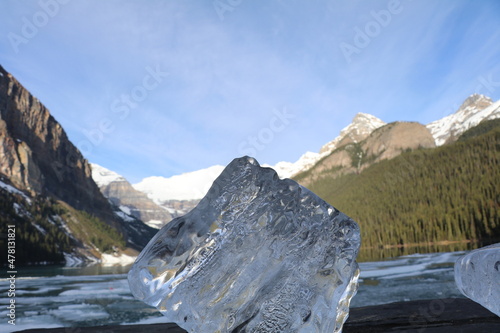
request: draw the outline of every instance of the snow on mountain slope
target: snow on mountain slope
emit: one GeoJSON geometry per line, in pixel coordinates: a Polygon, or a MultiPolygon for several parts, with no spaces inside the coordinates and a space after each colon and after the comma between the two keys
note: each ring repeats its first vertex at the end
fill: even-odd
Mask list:
{"type": "Polygon", "coordinates": [[[92,173],[92,177],[96,184],[100,187],[106,186],[112,182],[117,181],[126,181],[126,179],[120,175],[115,172],[109,170],[97,164],[91,163],[92,173]]]}
{"type": "Polygon", "coordinates": [[[298,173],[306,170],[313,166],[320,158],[325,155],[313,152],[305,152],[295,163],[282,161],[273,166],[264,164],[263,166],[270,167],[274,169],[278,174],[280,178],[289,178],[298,173]]]}
{"type": "Polygon", "coordinates": [[[220,165],[216,165],[208,168],[173,176],[168,178],[156,176],[146,178],[132,186],[137,190],[147,194],[149,198],[156,202],[158,204],[160,204],[167,200],[188,200],[201,199],[208,191],[213,182],[220,174],[225,167],[220,165]]]}
{"type": "MultiPolygon", "coordinates": [[[[225,167],[217,165],[208,168],[167,178],[163,177],[149,177],[136,184],[132,185],[135,189],[144,193],[152,200],[161,205],[169,200],[195,200],[200,199],[205,195],[212,184],[225,167]]],[[[351,124],[341,130],[340,134],[333,140],[323,146],[319,153],[311,152],[306,152],[295,162],[280,162],[273,166],[264,164],[262,165],[274,168],[281,178],[289,178],[301,172],[306,171],[316,164],[320,159],[328,155],[337,148],[346,144],[360,142],[369,136],[375,130],[387,124],[383,121],[372,115],[364,113],[357,113],[351,124]]],[[[486,96],[474,94],[467,99],[456,113],[426,125],[436,141],[436,145],[440,145],[451,139],[457,137],[466,130],[488,119],[500,118],[500,101],[494,103],[486,96]]],[[[117,180],[124,179],[120,175],[93,164],[93,178],[99,186],[105,185],[117,180]]]]}
{"type": "Polygon", "coordinates": [[[449,141],[455,139],[468,129],[477,125],[482,121],[500,117],[500,101],[493,103],[491,99],[483,95],[474,94],[467,98],[456,112],[441,119],[430,123],[426,126],[430,131],[434,138],[437,146],[443,145],[449,141]]]}
{"type": "Polygon", "coordinates": [[[358,113],[354,118],[351,124],[341,130],[340,134],[333,140],[326,144],[321,148],[320,153],[329,153],[336,149],[342,141],[349,140],[352,142],[357,142],[361,141],[367,137],[376,129],[387,124],[378,118],[372,115],[364,113],[358,113]]]}
{"type": "Polygon", "coordinates": [[[364,113],[357,113],[351,124],[345,127],[336,138],[323,146],[319,153],[311,152],[307,152],[300,157],[296,162],[280,162],[271,167],[275,169],[281,178],[289,178],[301,172],[306,171],[316,164],[319,160],[330,153],[337,148],[340,144],[350,142],[358,142],[364,139],[376,129],[386,124],[385,122],[372,115],[364,113]]]}

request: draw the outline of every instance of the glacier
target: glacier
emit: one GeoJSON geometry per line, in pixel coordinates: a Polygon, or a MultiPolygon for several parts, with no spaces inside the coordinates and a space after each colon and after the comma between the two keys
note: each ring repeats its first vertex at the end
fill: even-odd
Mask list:
{"type": "Polygon", "coordinates": [[[356,292],[359,269],[356,260],[361,240],[357,223],[291,179],[280,179],[273,169],[262,167],[252,157],[241,157],[233,160],[215,181],[207,194],[192,211],[164,226],[151,240],[138,257],[128,274],[129,285],[134,297],[158,308],[168,321],[174,322],[189,332],[302,332],[340,332],[348,314],[350,301],[356,292]]]}
{"type": "Polygon", "coordinates": [[[463,256],[458,259],[455,264],[455,281],[458,288],[465,296],[480,304],[500,317],[500,243],[499,243],[474,250],[463,256]]]}

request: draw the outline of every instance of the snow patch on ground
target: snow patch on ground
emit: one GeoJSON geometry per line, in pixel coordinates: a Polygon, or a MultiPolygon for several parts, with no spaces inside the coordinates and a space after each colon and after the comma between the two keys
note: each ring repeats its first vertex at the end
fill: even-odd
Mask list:
{"type": "Polygon", "coordinates": [[[65,264],[65,266],[70,267],[74,267],[82,265],[84,263],[82,259],[78,257],[73,254],[64,252],[65,264]]]}
{"type": "Polygon", "coordinates": [[[41,235],[46,235],[47,233],[47,231],[37,224],[32,222],[31,224],[41,233],[43,234],[41,235]]]}
{"type": "Polygon", "coordinates": [[[124,266],[128,265],[133,264],[136,258],[135,256],[129,256],[123,253],[119,255],[111,254],[102,254],[101,260],[101,264],[106,266],[109,265],[119,265],[124,266]]]}
{"type": "Polygon", "coordinates": [[[100,187],[106,186],[112,182],[119,181],[126,181],[126,179],[117,173],[109,170],[97,164],[91,163],[92,173],[92,177],[95,183],[100,187]]]}
{"type": "Polygon", "coordinates": [[[151,227],[157,229],[161,229],[161,228],[164,224],[164,222],[159,220],[151,220],[144,223],[151,227]]]}
{"type": "Polygon", "coordinates": [[[131,215],[131,211],[129,207],[122,205],[118,208],[121,210],[121,211],[128,215],[131,215]]]}
{"type": "Polygon", "coordinates": [[[115,211],[114,213],[118,216],[123,220],[127,222],[132,222],[136,220],[130,216],[122,211],[115,211]]]}
{"type": "Polygon", "coordinates": [[[31,204],[31,199],[25,194],[21,191],[12,186],[0,181],[0,188],[2,188],[10,193],[20,195],[30,204],[31,204]]]}

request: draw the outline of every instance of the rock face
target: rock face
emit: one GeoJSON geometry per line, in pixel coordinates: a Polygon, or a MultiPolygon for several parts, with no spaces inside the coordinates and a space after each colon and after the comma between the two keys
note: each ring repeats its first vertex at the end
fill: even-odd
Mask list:
{"type": "Polygon", "coordinates": [[[58,122],[52,117],[47,109],[35,98],[13,77],[0,66],[0,173],[9,179],[17,188],[38,194],[49,195],[62,200],[74,207],[98,215],[109,215],[110,210],[107,201],[102,195],[92,179],[90,166],[75,146],[69,141],[65,132],[58,122]]]}
{"type": "Polygon", "coordinates": [[[500,317],[500,243],[474,250],[458,259],[455,265],[455,279],[458,289],[466,296],[485,307],[500,317]]]}
{"type": "Polygon", "coordinates": [[[96,164],[92,164],[92,177],[98,185],[103,195],[124,212],[135,217],[149,225],[158,225],[162,226],[171,221],[173,217],[165,208],[161,207],[151,200],[146,194],[136,190],[132,186],[125,178],[96,164]]]}
{"type": "Polygon", "coordinates": [[[160,230],[140,255],[129,273],[129,283],[134,296],[159,309],[167,318],[190,332],[339,332],[347,316],[350,299],[355,294],[359,270],[355,261],[360,245],[359,228],[355,222],[291,179],[280,180],[273,169],[260,167],[253,158],[244,157],[233,160],[216,180],[208,193],[191,212],[173,221],[160,230]]]}
{"type": "MultiPolygon", "coordinates": [[[[52,262],[66,256],[66,263],[73,257],[83,260],[92,260],[100,257],[99,251],[106,251],[109,246],[128,246],[138,250],[142,249],[156,230],[114,208],[101,193],[92,178],[90,165],[75,146],[71,143],[62,127],[51,115],[41,102],[36,99],[10,74],[0,67],[0,182],[22,191],[23,197],[3,190],[1,203],[16,209],[2,209],[1,220],[17,220],[18,230],[25,238],[18,251],[36,251],[43,254],[36,262],[52,262]],[[29,214],[41,215],[36,221],[29,214]],[[63,216],[59,216],[61,209],[67,212],[63,216]],[[90,250],[93,255],[85,255],[90,250]]],[[[31,262],[26,254],[24,262],[31,262]]]]}
{"type": "Polygon", "coordinates": [[[434,139],[427,128],[425,126],[415,122],[395,122],[383,126],[376,129],[367,136],[361,141],[357,142],[346,138],[340,141],[338,147],[331,153],[325,157],[315,165],[304,175],[299,174],[297,179],[302,185],[307,186],[324,177],[337,177],[342,174],[359,172],[373,164],[382,160],[394,158],[407,150],[412,150],[420,148],[430,148],[435,147],[434,139]]]}
{"type": "Polygon", "coordinates": [[[360,142],[366,138],[375,130],[387,124],[375,116],[369,114],[363,113],[358,113],[354,118],[351,124],[346,127],[342,130],[337,138],[330,142],[326,144],[321,148],[320,153],[329,153],[333,151],[337,148],[345,145],[351,143],[356,143],[360,142]]]}
{"type": "Polygon", "coordinates": [[[350,143],[357,143],[363,140],[375,130],[386,123],[372,115],[364,113],[358,113],[353,119],[352,123],[342,129],[339,135],[333,140],[322,146],[322,147],[319,153],[309,151],[305,153],[295,162],[279,162],[275,165],[270,167],[275,169],[281,178],[290,178],[302,172],[306,172],[310,169],[320,160],[331,153],[337,148],[350,143]]]}
{"type": "Polygon", "coordinates": [[[425,126],[415,122],[396,122],[387,125],[374,131],[366,140],[362,145],[364,153],[367,157],[374,157],[373,163],[385,159],[390,159],[399,155],[406,150],[412,150],[420,148],[430,148],[435,147],[434,139],[429,131],[425,126]]]}

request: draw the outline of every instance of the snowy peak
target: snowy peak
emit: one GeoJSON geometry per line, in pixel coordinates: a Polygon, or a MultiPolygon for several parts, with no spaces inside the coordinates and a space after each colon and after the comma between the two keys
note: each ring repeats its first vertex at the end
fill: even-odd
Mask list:
{"type": "Polygon", "coordinates": [[[490,97],[484,95],[478,94],[473,94],[467,98],[462,104],[459,109],[458,112],[467,110],[472,108],[479,109],[483,109],[493,104],[493,102],[490,97]]]}
{"type": "Polygon", "coordinates": [[[316,164],[320,159],[327,155],[340,146],[352,142],[358,142],[363,140],[371,134],[376,129],[387,124],[373,115],[363,113],[357,113],[353,119],[352,123],[343,129],[338,137],[333,140],[322,147],[319,153],[307,152],[300,157],[295,163],[287,162],[279,162],[273,167],[281,178],[289,178],[301,172],[306,171],[316,164]]]}
{"type": "Polygon", "coordinates": [[[132,185],[135,189],[147,194],[149,198],[156,202],[158,205],[168,200],[193,200],[203,198],[208,191],[214,181],[220,174],[225,166],[217,165],[208,168],[173,176],[168,178],[155,176],[146,178],[139,183],[132,185]]]}
{"type": "Polygon", "coordinates": [[[464,132],[470,128],[476,126],[482,121],[500,117],[500,101],[493,103],[489,97],[477,94],[473,94],[467,98],[456,112],[441,119],[430,123],[426,126],[434,137],[437,146],[439,146],[455,140],[464,132]]]}
{"type": "Polygon", "coordinates": [[[380,127],[385,125],[386,123],[374,116],[369,114],[363,113],[358,113],[353,119],[352,123],[343,129],[341,131],[339,136],[332,141],[326,144],[321,148],[320,153],[329,153],[336,149],[341,143],[356,142],[361,141],[367,137],[376,129],[380,127]]]}
{"type": "Polygon", "coordinates": [[[129,222],[133,220],[132,216],[153,227],[157,227],[170,221],[173,217],[167,209],[159,206],[149,198],[146,194],[134,189],[130,183],[123,177],[116,173],[96,164],[91,164],[92,168],[92,176],[94,180],[99,187],[102,194],[119,209],[114,213],[124,220],[129,222]]]}
{"type": "Polygon", "coordinates": [[[275,166],[264,165],[262,166],[271,167],[276,171],[280,178],[289,178],[298,173],[306,170],[313,166],[323,155],[317,153],[311,152],[305,152],[295,163],[289,162],[278,162],[275,166]]]}
{"type": "Polygon", "coordinates": [[[120,181],[126,181],[126,179],[120,175],[115,172],[109,170],[97,164],[91,163],[92,173],[92,177],[96,184],[101,188],[101,187],[106,186],[113,182],[120,181]]]}

